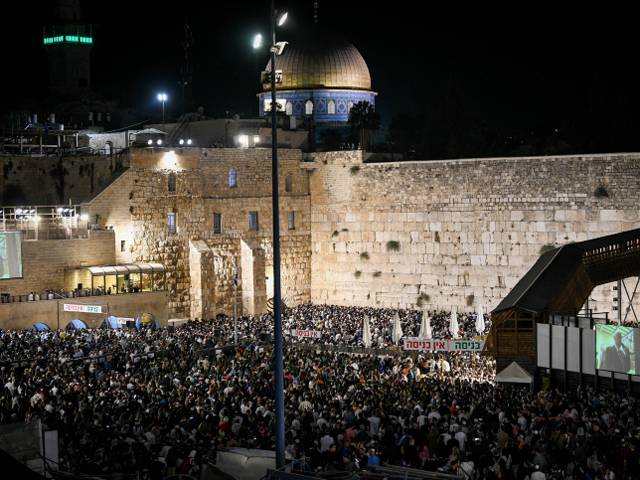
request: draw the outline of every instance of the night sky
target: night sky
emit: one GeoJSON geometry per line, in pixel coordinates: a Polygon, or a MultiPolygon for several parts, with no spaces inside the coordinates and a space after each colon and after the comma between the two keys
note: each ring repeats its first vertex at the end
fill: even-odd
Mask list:
{"type": "MultiPolygon", "coordinates": [[[[319,0],[319,21],[341,34],[360,51],[370,68],[373,90],[378,92],[377,109],[386,125],[396,113],[405,112],[414,115],[429,110],[446,91],[455,92],[456,98],[482,120],[509,130],[552,129],[583,115],[596,103],[613,114],[634,117],[638,106],[637,45],[630,11],[575,11],[533,3],[508,7],[450,5],[389,2],[382,7],[372,2],[319,0]]],[[[114,0],[112,2],[83,2],[83,21],[95,24],[92,58],[92,83],[127,105],[143,110],[159,108],[155,96],[160,90],[168,93],[167,111],[181,113],[180,68],[184,57],[180,39],[185,22],[190,26],[194,41],[189,53],[194,89],[190,110],[202,106],[207,115],[220,117],[229,114],[256,116],[259,73],[267,63],[267,52],[255,53],[250,45],[256,32],[269,33],[269,1],[205,2],[176,3],[177,9],[149,3],[114,0]]],[[[10,74],[11,93],[5,88],[1,106],[15,108],[20,99],[41,94],[46,83],[46,57],[41,45],[42,25],[50,21],[49,2],[39,2],[40,8],[22,1],[15,21],[3,28],[5,73],[9,60],[24,64],[10,74]]],[[[279,11],[289,11],[289,21],[278,33],[278,40],[286,40],[288,29],[304,28],[313,24],[313,1],[289,0],[275,3],[279,11]]]]}

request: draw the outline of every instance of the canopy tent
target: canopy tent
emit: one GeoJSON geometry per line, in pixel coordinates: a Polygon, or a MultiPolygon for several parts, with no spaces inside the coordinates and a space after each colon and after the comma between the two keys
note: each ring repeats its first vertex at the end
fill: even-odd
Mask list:
{"type": "Polygon", "coordinates": [[[495,382],[500,383],[508,383],[529,384],[529,385],[533,384],[534,379],[533,376],[524,369],[515,361],[499,373],[494,377],[495,382]]]}
{"type": "Polygon", "coordinates": [[[42,323],[35,323],[34,325],[30,327],[30,330],[35,331],[48,330],[50,329],[46,324],[42,323]]]}
{"type": "Polygon", "coordinates": [[[100,328],[109,328],[113,329],[122,328],[122,324],[117,323],[117,317],[113,316],[109,316],[102,323],[100,328]]]}
{"type": "Polygon", "coordinates": [[[82,329],[87,328],[86,324],[82,321],[78,319],[73,320],[67,324],[66,329],[69,330],[78,329],[78,330],[82,329]]]}

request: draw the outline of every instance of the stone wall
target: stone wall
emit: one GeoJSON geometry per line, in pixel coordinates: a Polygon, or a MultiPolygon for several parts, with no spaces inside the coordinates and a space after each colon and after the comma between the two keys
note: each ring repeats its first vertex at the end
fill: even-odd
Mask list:
{"type": "Polygon", "coordinates": [[[75,270],[78,266],[88,266],[104,264],[114,264],[113,231],[88,231],[88,238],[60,240],[34,241],[23,241],[22,247],[23,265],[23,279],[0,280],[0,288],[2,292],[8,292],[14,295],[23,295],[33,292],[42,293],[49,289],[58,291],[63,288],[68,291],[76,288],[78,282],[84,280],[86,286],[90,286],[86,281],[85,276],[77,276],[75,270]]]}
{"type": "MultiPolygon", "coordinates": [[[[529,269],[544,249],[639,227],[637,178],[640,171],[640,156],[635,154],[382,163],[365,163],[361,151],[328,152],[305,156],[295,150],[279,151],[282,295],[288,305],[309,301],[386,307],[447,309],[455,305],[459,311],[475,310],[479,304],[491,311],[529,269]],[[292,229],[288,223],[288,212],[294,212],[292,229]]],[[[273,294],[271,178],[271,149],[165,149],[143,148],[129,151],[129,169],[82,207],[108,232],[90,232],[92,236],[104,234],[101,250],[111,251],[85,259],[86,264],[160,262],[166,267],[170,317],[205,317],[234,312],[234,272],[238,263],[238,312],[258,312],[273,294]],[[169,232],[168,214],[176,215],[176,232],[169,232]],[[250,228],[250,213],[257,214],[257,229],[250,228]],[[214,217],[220,218],[220,233],[214,232],[214,217]],[[235,172],[236,185],[229,186],[232,168],[235,172]]],[[[595,290],[590,305],[597,312],[612,311],[614,292],[610,284],[595,290]]],[[[54,264],[52,276],[43,279],[44,288],[63,287],[64,272],[54,264]]],[[[48,266],[48,259],[34,253],[34,262],[48,266]]],[[[49,253],[45,242],[34,242],[35,247],[49,253]]],[[[62,241],[63,248],[76,249],[72,241],[62,241]]],[[[78,279],[68,274],[67,284],[78,279]]],[[[73,269],[82,260],[74,257],[73,269]]]]}
{"type": "MultiPolygon", "coordinates": [[[[361,163],[360,152],[336,153],[315,155],[311,177],[312,279],[312,299],[319,302],[369,305],[379,307],[415,307],[421,294],[429,295],[422,308],[473,310],[480,304],[489,309],[494,308],[535,262],[543,249],[640,227],[637,186],[640,170],[639,154],[464,160],[367,164],[361,163]]],[[[590,306],[597,311],[611,311],[614,294],[610,285],[597,288],[590,306]]]]}
{"type": "Polygon", "coordinates": [[[0,165],[2,169],[2,176],[0,180],[0,197],[3,201],[3,205],[30,206],[67,204],[70,199],[80,199],[90,197],[102,187],[106,185],[110,177],[122,165],[122,159],[116,155],[107,156],[66,157],[44,156],[35,157],[23,156],[12,156],[0,157],[0,165]]]}
{"type": "MultiPolygon", "coordinates": [[[[131,150],[129,170],[88,205],[92,216],[98,215],[102,226],[114,226],[117,263],[158,262],[165,266],[170,297],[169,311],[171,316],[178,318],[199,314],[205,316],[221,313],[233,314],[234,304],[234,278],[236,261],[241,268],[241,240],[249,241],[264,251],[264,279],[252,283],[255,295],[264,296],[264,288],[258,284],[266,280],[267,295],[272,294],[272,238],[271,149],[177,149],[172,153],[162,149],[146,149],[131,150]],[[258,230],[251,230],[249,222],[250,212],[257,212],[258,230]],[[175,233],[170,232],[168,224],[169,214],[175,215],[176,225],[175,233]],[[214,233],[214,215],[220,215],[221,233],[214,233]],[[229,186],[231,168],[236,171],[236,185],[229,186]],[[212,253],[202,255],[208,247],[212,253]],[[169,186],[174,184],[176,190],[170,191],[169,186]],[[194,252],[194,241],[198,242],[194,252]]],[[[310,299],[310,204],[308,172],[300,168],[303,154],[296,150],[279,151],[280,218],[283,296],[290,302],[299,303],[310,299]],[[295,228],[288,229],[288,212],[295,212],[295,228]]],[[[238,312],[246,311],[240,301],[238,312]]],[[[243,298],[240,282],[238,297],[243,298]]],[[[257,299],[257,304],[262,305],[265,301],[257,299]]]]}
{"type": "Polygon", "coordinates": [[[98,328],[107,316],[113,316],[127,318],[137,318],[146,313],[152,314],[163,328],[167,326],[168,313],[167,309],[168,299],[168,293],[164,291],[142,292],[136,293],[75,298],[63,300],[49,300],[29,301],[17,303],[0,303],[0,328],[7,329],[29,329],[36,323],[45,323],[50,329],[64,328],[72,321],[76,319],[81,320],[90,328],[98,328]],[[62,307],[63,303],[102,306],[103,314],[70,312],[65,312],[62,307]]]}

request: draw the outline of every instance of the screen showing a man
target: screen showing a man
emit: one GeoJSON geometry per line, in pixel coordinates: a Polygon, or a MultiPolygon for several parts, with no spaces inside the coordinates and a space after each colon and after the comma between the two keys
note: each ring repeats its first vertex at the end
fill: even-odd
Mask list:
{"type": "Polygon", "coordinates": [[[634,344],[634,333],[632,328],[607,325],[599,325],[596,329],[597,361],[597,368],[603,370],[621,373],[635,373],[634,344]]]}

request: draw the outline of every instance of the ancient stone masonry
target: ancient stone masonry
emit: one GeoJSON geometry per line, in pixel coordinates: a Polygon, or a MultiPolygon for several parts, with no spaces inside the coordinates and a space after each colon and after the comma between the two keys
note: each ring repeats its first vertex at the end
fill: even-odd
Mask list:
{"type": "MultiPolygon", "coordinates": [[[[266,296],[272,295],[272,248],[271,165],[269,149],[194,149],[170,153],[160,150],[142,149],[132,152],[130,169],[91,203],[91,213],[99,215],[105,225],[115,225],[118,262],[159,262],[165,266],[170,297],[170,315],[180,317],[209,318],[219,313],[233,314],[234,305],[234,276],[237,261],[240,281],[238,285],[239,313],[266,306],[266,296]],[[250,216],[256,219],[255,228],[250,221],[250,216]],[[243,250],[241,242],[252,246],[243,250]],[[249,289],[252,296],[248,297],[243,288],[249,289]],[[251,275],[242,269],[252,267],[251,275]]],[[[279,153],[280,220],[282,243],[282,275],[283,295],[296,303],[310,299],[310,206],[308,172],[300,168],[301,152],[292,150],[279,153]],[[294,212],[295,225],[288,224],[289,212],[294,212]]]]}
{"type": "MultiPolygon", "coordinates": [[[[349,157],[342,159],[333,155],[315,155],[311,179],[312,277],[312,297],[315,301],[344,304],[365,304],[384,307],[414,307],[423,292],[430,300],[421,308],[448,308],[453,305],[471,311],[479,304],[492,309],[534,263],[543,249],[638,227],[638,178],[640,162],[637,155],[601,155],[574,157],[489,159],[372,164],[359,164],[349,157]]],[[[610,311],[613,297],[611,286],[603,286],[593,293],[592,308],[610,311]]]]}
{"type": "MultiPolygon", "coordinates": [[[[547,248],[638,227],[638,177],[640,161],[636,154],[386,163],[368,163],[360,150],[303,155],[297,150],[281,150],[279,184],[283,298],[291,305],[307,301],[387,307],[445,309],[455,305],[459,311],[474,310],[479,304],[490,310],[501,300],[547,248]]],[[[170,296],[169,315],[201,317],[233,312],[235,267],[239,270],[238,294],[240,312],[260,312],[273,292],[270,149],[193,149],[174,152],[158,149],[134,149],[130,155],[130,169],[90,203],[92,215],[98,214],[102,225],[114,225],[117,262],[159,262],[165,265],[170,296]]],[[[612,286],[601,286],[592,295],[595,311],[612,311],[612,286]]]]}

